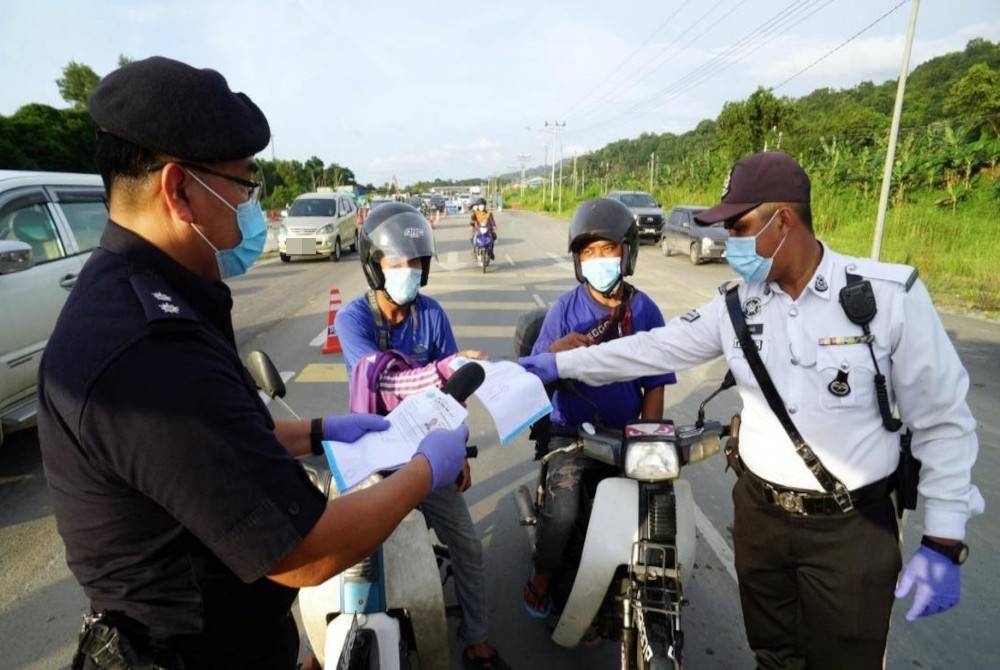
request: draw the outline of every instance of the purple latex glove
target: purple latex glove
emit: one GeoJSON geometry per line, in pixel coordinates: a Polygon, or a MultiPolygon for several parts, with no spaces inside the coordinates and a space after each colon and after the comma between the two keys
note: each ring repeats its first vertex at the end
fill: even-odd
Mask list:
{"type": "Polygon", "coordinates": [[[432,474],[432,491],[444,486],[454,486],[457,478],[462,473],[466,455],[466,445],[469,433],[467,426],[463,424],[454,430],[440,429],[433,430],[422,439],[414,457],[421,455],[426,458],[430,466],[432,474]]]}
{"type": "Polygon", "coordinates": [[[323,440],[352,443],[362,437],[365,433],[373,431],[383,431],[389,428],[390,424],[384,417],[372,414],[359,414],[331,415],[323,418],[323,440]]]}
{"type": "Polygon", "coordinates": [[[559,377],[556,362],[555,354],[547,352],[530,356],[520,358],[518,362],[526,371],[539,377],[544,384],[548,384],[556,381],[559,377]]]}
{"type": "Polygon", "coordinates": [[[958,604],[960,598],[961,586],[960,567],[948,558],[925,546],[921,546],[906,565],[899,580],[895,593],[897,599],[905,598],[915,584],[916,590],[912,605],[906,615],[907,621],[944,612],[958,604]]]}

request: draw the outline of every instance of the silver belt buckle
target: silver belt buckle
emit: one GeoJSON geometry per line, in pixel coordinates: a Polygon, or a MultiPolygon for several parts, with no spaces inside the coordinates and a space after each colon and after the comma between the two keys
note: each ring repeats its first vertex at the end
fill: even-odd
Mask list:
{"type": "Polygon", "coordinates": [[[832,494],[834,499],[841,511],[845,513],[852,511],[854,507],[850,492],[842,483],[838,482],[832,494]]]}
{"type": "Polygon", "coordinates": [[[777,497],[777,502],[781,508],[788,512],[806,515],[801,495],[791,491],[781,491],[777,497]]]}

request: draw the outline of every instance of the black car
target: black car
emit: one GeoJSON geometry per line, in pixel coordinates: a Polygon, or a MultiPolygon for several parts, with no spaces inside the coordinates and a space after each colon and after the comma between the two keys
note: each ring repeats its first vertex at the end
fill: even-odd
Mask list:
{"type": "Polygon", "coordinates": [[[708,208],[704,206],[681,205],[673,208],[663,224],[660,241],[663,254],[668,257],[674,253],[688,254],[692,264],[697,265],[703,261],[721,259],[725,257],[725,244],[729,234],[721,222],[706,226],[700,226],[693,220],[696,214],[708,208]]]}
{"type": "Polygon", "coordinates": [[[446,208],[446,199],[442,195],[438,194],[432,194],[429,199],[429,203],[432,208],[436,210],[440,213],[444,213],[446,208]]]}
{"type": "Polygon", "coordinates": [[[659,204],[655,202],[649,193],[638,191],[614,191],[607,194],[607,198],[617,200],[625,205],[632,213],[638,228],[640,243],[644,240],[648,240],[655,244],[659,239],[664,219],[663,212],[659,204]]]}

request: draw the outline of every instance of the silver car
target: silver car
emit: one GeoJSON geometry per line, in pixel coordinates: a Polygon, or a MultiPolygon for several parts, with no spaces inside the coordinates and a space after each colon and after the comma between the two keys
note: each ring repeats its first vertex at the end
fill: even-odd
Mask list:
{"type": "Polygon", "coordinates": [[[288,262],[294,257],[328,257],[335,262],[340,262],[345,246],[353,251],[357,249],[358,223],[358,209],[350,195],[342,192],[326,191],[304,194],[296,198],[279,228],[278,235],[279,254],[281,261],[288,262]]]}
{"type": "Polygon", "coordinates": [[[42,353],[65,301],[92,249],[97,246],[108,218],[107,200],[101,178],[97,175],[40,172],[0,171],[0,443],[4,434],[28,424],[37,414],[36,380],[42,353]]]}

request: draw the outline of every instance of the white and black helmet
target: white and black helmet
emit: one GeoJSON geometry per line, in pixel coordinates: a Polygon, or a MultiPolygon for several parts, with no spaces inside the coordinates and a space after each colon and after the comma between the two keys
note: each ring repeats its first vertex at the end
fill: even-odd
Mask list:
{"type": "Polygon", "coordinates": [[[359,234],[358,246],[361,263],[369,286],[376,290],[383,289],[385,280],[379,261],[386,257],[411,259],[420,258],[422,267],[421,286],[425,286],[428,279],[431,258],[435,253],[433,232],[427,219],[415,208],[410,205],[396,202],[384,204],[374,209],[366,218],[359,234]]]}
{"type": "Polygon", "coordinates": [[[638,227],[631,211],[621,202],[606,198],[596,198],[584,202],[578,206],[569,225],[568,242],[568,250],[572,253],[576,277],[580,283],[586,281],[582,273],[579,251],[592,242],[601,239],[609,240],[622,245],[621,270],[621,278],[632,275],[635,268],[638,251],[638,227]]]}

